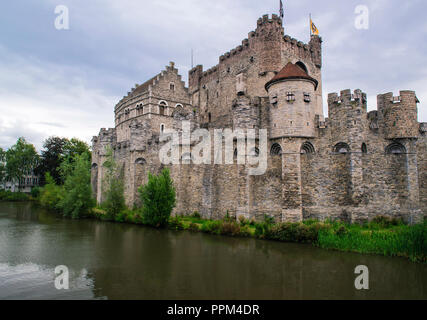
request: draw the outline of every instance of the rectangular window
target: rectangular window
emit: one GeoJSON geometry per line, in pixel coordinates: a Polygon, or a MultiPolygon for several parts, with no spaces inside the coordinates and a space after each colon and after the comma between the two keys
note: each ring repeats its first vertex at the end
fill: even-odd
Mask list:
{"type": "Polygon", "coordinates": [[[295,101],[295,97],[294,93],[290,92],[288,92],[287,95],[287,101],[289,102],[293,102],[295,101]]]}
{"type": "Polygon", "coordinates": [[[304,93],[304,101],[306,102],[310,102],[311,100],[310,94],[308,93],[304,93]]]}

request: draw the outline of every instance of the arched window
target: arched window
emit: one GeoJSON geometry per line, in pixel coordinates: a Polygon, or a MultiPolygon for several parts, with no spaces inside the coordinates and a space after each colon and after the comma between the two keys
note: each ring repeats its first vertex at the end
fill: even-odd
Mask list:
{"type": "Polygon", "coordinates": [[[362,143],[361,149],[362,153],[366,154],[367,152],[367,145],[364,143],[362,143]]]}
{"type": "Polygon", "coordinates": [[[98,169],[98,165],[95,163],[93,163],[91,167],[91,168],[95,170],[98,169]]]}
{"type": "Polygon", "coordinates": [[[160,124],[160,133],[163,133],[165,129],[165,125],[163,124],[164,123],[160,124]]]}
{"type": "Polygon", "coordinates": [[[212,119],[211,113],[208,113],[208,120],[210,124],[212,119]]]}
{"type": "Polygon", "coordinates": [[[308,74],[308,70],[305,64],[300,61],[299,61],[295,64],[298,66],[308,74]]]}
{"type": "Polygon", "coordinates": [[[170,83],[170,90],[173,91],[175,90],[175,84],[174,83],[170,83]]]}
{"type": "Polygon", "coordinates": [[[306,141],[308,142],[304,142],[301,147],[301,154],[308,154],[315,153],[315,149],[313,145],[310,142],[306,141]]]}
{"type": "Polygon", "coordinates": [[[167,102],[163,101],[160,101],[159,104],[159,114],[161,115],[165,115],[165,110],[168,105],[167,102]]]}
{"type": "Polygon", "coordinates": [[[281,144],[275,143],[271,146],[271,148],[270,152],[271,156],[281,155],[282,151],[282,149],[280,145],[281,144]]]}
{"type": "Polygon", "coordinates": [[[394,142],[387,146],[385,152],[388,154],[405,154],[406,152],[406,147],[401,144],[397,142],[394,142]]]}
{"type": "Polygon", "coordinates": [[[175,108],[181,107],[182,109],[183,107],[183,105],[179,103],[178,102],[175,106],[175,108]]]}
{"type": "Polygon", "coordinates": [[[142,165],[146,164],[146,160],[143,158],[138,158],[135,162],[135,164],[139,164],[142,165]]]}
{"type": "Polygon", "coordinates": [[[340,142],[334,146],[334,150],[332,150],[336,153],[345,154],[350,152],[350,148],[348,144],[346,143],[340,142]]]}

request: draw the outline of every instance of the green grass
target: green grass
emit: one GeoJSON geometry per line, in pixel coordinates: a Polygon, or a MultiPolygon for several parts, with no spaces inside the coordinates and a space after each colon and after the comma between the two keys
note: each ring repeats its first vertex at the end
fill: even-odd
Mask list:
{"type": "Polygon", "coordinates": [[[334,249],[342,251],[363,253],[366,254],[378,254],[388,256],[396,256],[405,257],[415,262],[427,263],[427,223],[410,226],[401,224],[399,225],[381,228],[377,226],[370,225],[366,226],[352,225],[346,225],[337,223],[331,224],[332,227],[328,229],[320,229],[317,244],[320,248],[330,249],[334,249]]]}

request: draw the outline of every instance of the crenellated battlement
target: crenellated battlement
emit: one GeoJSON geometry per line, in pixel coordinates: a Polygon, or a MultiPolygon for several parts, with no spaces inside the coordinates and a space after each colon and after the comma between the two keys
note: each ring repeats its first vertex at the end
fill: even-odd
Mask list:
{"type": "Polygon", "coordinates": [[[337,104],[341,104],[347,102],[355,102],[355,101],[359,102],[364,105],[366,105],[367,101],[367,95],[359,89],[355,89],[353,93],[350,89],[346,89],[346,90],[341,91],[339,96],[337,93],[332,93],[328,94],[328,104],[330,105],[337,104]]]}
{"type": "Polygon", "coordinates": [[[419,101],[414,91],[405,90],[400,92],[398,96],[396,96],[391,92],[384,94],[377,95],[378,107],[378,114],[380,125],[384,129],[384,134],[387,139],[404,138],[414,138],[418,137],[419,133],[418,115],[417,104],[419,101]]]}
{"type": "Polygon", "coordinates": [[[269,26],[272,24],[276,24],[282,27],[283,21],[277,14],[272,14],[271,19],[268,14],[266,14],[257,20],[257,27],[269,26]]]}

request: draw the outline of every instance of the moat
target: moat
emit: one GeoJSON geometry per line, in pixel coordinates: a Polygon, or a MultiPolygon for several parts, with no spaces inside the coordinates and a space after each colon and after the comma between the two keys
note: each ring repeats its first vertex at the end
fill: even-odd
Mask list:
{"type": "Polygon", "coordinates": [[[197,233],[157,230],[140,226],[85,220],[69,220],[60,218],[30,203],[0,203],[0,299],[427,299],[427,265],[412,263],[404,259],[328,251],[307,245],[282,243],[250,239],[221,237],[197,233]],[[370,291],[359,291],[354,288],[354,270],[357,265],[367,265],[370,272],[370,291]],[[70,273],[70,289],[58,291],[54,286],[54,268],[59,265],[68,266],[70,273]]]}

